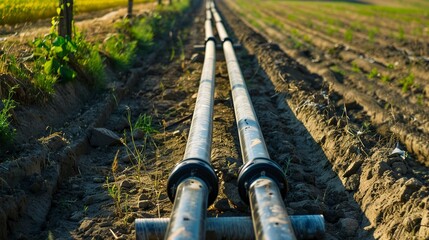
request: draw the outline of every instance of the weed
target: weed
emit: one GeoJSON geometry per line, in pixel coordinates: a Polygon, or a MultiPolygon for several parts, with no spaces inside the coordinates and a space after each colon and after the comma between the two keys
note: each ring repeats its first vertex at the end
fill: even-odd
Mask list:
{"type": "Polygon", "coordinates": [[[117,180],[116,173],[118,169],[118,159],[119,151],[118,149],[114,158],[111,169],[113,177],[114,182],[110,183],[109,182],[109,177],[106,177],[106,184],[109,196],[114,200],[115,208],[115,210],[118,216],[122,216],[121,201],[121,197],[122,197],[120,184],[118,184],[117,180]]]}
{"type": "Polygon", "coordinates": [[[352,62],[352,71],[356,73],[361,73],[362,72],[360,68],[359,67],[356,62],[352,62]]]}
{"type": "Polygon", "coordinates": [[[417,94],[416,96],[417,100],[417,104],[421,106],[423,105],[423,101],[424,95],[420,93],[421,94],[417,94]]]}
{"type": "Polygon", "coordinates": [[[382,75],[381,77],[381,81],[384,83],[387,83],[392,81],[392,78],[390,76],[386,75],[382,75]]]}
{"type": "Polygon", "coordinates": [[[397,35],[397,39],[400,41],[404,41],[405,39],[405,33],[403,28],[401,27],[398,32],[397,35]]]}
{"type": "Polygon", "coordinates": [[[414,82],[414,75],[413,73],[409,73],[409,75],[404,78],[400,80],[400,84],[402,85],[402,92],[405,93],[408,91],[411,86],[413,86],[414,82]]]}
{"type": "Polygon", "coordinates": [[[368,31],[368,37],[370,42],[373,43],[375,42],[375,38],[379,31],[380,30],[376,27],[372,27],[374,28],[370,28],[368,31]]]}
{"type": "Polygon", "coordinates": [[[346,75],[346,72],[338,66],[336,65],[333,66],[329,68],[333,71],[333,72],[338,74],[342,76],[346,75]]]}
{"type": "Polygon", "coordinates": [[[87,75],[86,79],[90,85],[99,88],[104,88],[105,84],[106,76],[104,62],[98,51],[99,47],[98,45],[92,45],[85,41],[84,35],[80,32],[76,31],[74,40],[76,43],[78,50],[76,54],[76,58],[78,63],[82,66],[84,70],[87,75]]]}
{"type": "Polygon", "coordinates": [[[394,64],[390,63],[387,65],[387,67],[388,69],[393,70],[394,68],[394,64]]]}
{"type": "Polygon", "coordinates": [[[351,42],[353,39],[353,31],[349,29],[348,28],[344,34],[344,38],[347,42],[351,42]]]}
{"type": "Polygon", "coordinates": [[[129,41],[125,35],[121,33],[113,34],[105,39],[103,47],[106,52],[113,61],[117,69],[122,70],[128,68],[132,65],[134,58],[136,54],[137,41],[129,41]]]}
{"type": "Polygon", "coordinates": [[[374,67],[368,74],[367,76],[369,79],[373,79],[379,76],[379,74],[378,69],[374,67]]]}
{"type": "MultiPolygon", "coordinates": [[[[15,89],[19,86],[15,86],[11,88],[10,88],[7,99],[1,99],[0,112],[0,144],[2,147],[11,145],[12,144],[14,139],[16,130],[10,126],[12,115],[11,111],[16,107],[16,103],[12,98],[15,92],[15,89]]],[[[3,151],[3,148],[0,150],[3,151]]]]}

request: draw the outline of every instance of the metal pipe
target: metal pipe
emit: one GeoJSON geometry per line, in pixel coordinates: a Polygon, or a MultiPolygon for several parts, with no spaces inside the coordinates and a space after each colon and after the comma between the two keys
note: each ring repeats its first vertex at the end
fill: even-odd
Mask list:
{"type": "Polygon", "coordinates": [[[214,34],[213,31],[211,24],[211,20],[206,20],[205,23],[205,41],[211,40],[209,39],[215,40],[214,34]]]}
{"type": "Polygon", "coordinates": [[[244,164],[240,171],[238,182],[239,193],[242,200],[247,203],[249,202],[247,191],[249,190],[251,183],[261,175],[265,175],[273,179],[277,183],[283,198],[286,194],[287,190],[287,183],[285,174],[278,164],[271,160],[252,104],[250,97],[235,54],[232,42],[226,37],[223,46],[232,92],[235,113],[243,162],[244,164]]]}
{"type": "MultiPolygon", "coordinates": [[[[252,226],[252,219],[249,217],[213,217],[206,219],[206,239],[227,239],[242,240],[255,239],[255,237],[252,226]]],[[[302,240],[309,239],[321,239],[325,231],[325,225],[323,215],[296,215],[290,217],[291,222],[298,239],[302,240]]],[[[136,239],[141,240],[160,239],[164,238],[166,228],[169,222],[169,218],[148,218],[144,219],[135,219],[136,239]]]]}
{"type": "Polygon", "coordinates": [[[218,190],[218,178],[210,162],[212,135],[212,123],[214,99],[215,64],[216,60],[215,49],[215,41],[211,24],[207,24],[208,19],[205,24],[206,36],[206,45],[204,62],[193,117],[183,160],[176,165],[170,174],[167,184],[167,192],[171,201],[175,200],[170,223],[167,228],[165,239],[205,239],[205,228],[206,208],[213,203],[217,196],[218,190]]]}
{"type": "Polygon", "coordinates": [[[209,205],[213,204],[218,192],[218,180],[213,168],[210,163],[211,146],[212,138],[212,122],[214,98],[215,64],[215,43],[213,39],[209,39],[206,43],[205,56],[200,83],[190,131],[183,160],[174,168],[169,177],[167,184],[167,190],[170,200],[173,201],[176,190],[181,181],[192,176],[198,177],[205,181],[209,189],[209,205]]]}
{"type": "Polygon", "coordinates": [[[186,179],[179,184],[178,189],[172,211],[171,218],[168,225],[165,237],[165,239],[185,240],[186,239],[205,239],[206,230],[205,229],[205,225],[207,202],[208,188],[204,181],[198,178],[191,177],[186,179]]]}
{"type": "Polygon", "coordinates": [[[296,239],[294,231],[281,196],[277,186],[270,178],[264,177],[260,177],[251,184],[249,192],[250,194],[250,201],[251,211],[256,239],[267,239],[290,240],[296,239]]]}
{"type": "MultiPolygon", "coordinates": [[[[228,37],[221,21],[217,21],[216,25],[219,36],[223,42],[223,48],[229,76],[233,99],[234,108],[238,130],[243,162],[244,164],[240,171],[238,181],[239,194],[242,200],[248,203],[250,197],[250,204],[252,211],[253,226],[256,239],[296,239],[285,207],[283,201],[287,191],[287,184],[286,177],[280,166],[270,159],[262,133],[239,65],[231,41],[228,37]],[[262,195],[264,190],[269,190],[267,197],[262,195]],[[267,202],[268,198],[271,202],[267,202]]],[[[214,8],[212,7],[212,12],[214,16],[214,8]]]]}

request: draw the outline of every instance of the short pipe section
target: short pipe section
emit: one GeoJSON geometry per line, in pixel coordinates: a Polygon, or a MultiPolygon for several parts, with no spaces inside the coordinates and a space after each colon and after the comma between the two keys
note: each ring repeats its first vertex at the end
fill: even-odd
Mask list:
{"type": "Polygon", "coordinates": [[[249,196],[255,237],[257,240],[261,239],[280,240],[292,240],[296,239],[292,224],[287,212],[281,195],[275,182],[271,179],[267,177],[260,177],[251,184],[249,191],[249,196]]]}
{"type": "Polygon", "coordinates": [[[206,234],[205,225],[206,213],[208,194],[208,188],[204,181],[196,177],[191,177],[186,179],[179,184],[175,199],[169,224],[168,225],[165,237],[166,240],[205,239],[206,234]]]}
{"type": "MultiPolygon", "coordinates": [[[[212,217],[206,219],[206,239],[227,239],[244,240],[255,239],[255,237],[252,225],[252,219],[249,217],[220,217],[218,218],[212,217]]],[[[325,231],[325,225],[323,215],[296,215],[294,216],[290,216],[291,223],[297,238],[301,240],[314,239],[322,239],[325,231]]],[[[136,235],[136,239],[140,240],[164,239],[166,229],[170,219],[168,218],[148,218],[146,219],[135,219],[136,235]]]]}

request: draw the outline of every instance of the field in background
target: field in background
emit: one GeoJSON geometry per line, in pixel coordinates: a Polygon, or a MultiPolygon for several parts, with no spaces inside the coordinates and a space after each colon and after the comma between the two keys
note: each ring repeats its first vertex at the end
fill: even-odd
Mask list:
{"type": "MultiPolygon", "coordinates": [[[[56,15],[59,0],[35,0],[31,1],[21,0],[5,0],[0,2],[0,25],[9,24],[13,24],[37,20],[40,19],[50,18],[56,15]]],[[[78,13],[93,11],[114,7],[119,6],[126,6],[128,2],[127,0],[75,0],[74,3],[75,12],[78,13]]],[[[134,0],[134,3],[150,2],[150,0],[134,0]]]]}

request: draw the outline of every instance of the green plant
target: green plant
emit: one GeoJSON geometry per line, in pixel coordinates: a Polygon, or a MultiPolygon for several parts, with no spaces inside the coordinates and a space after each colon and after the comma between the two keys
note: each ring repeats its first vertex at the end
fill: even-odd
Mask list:
{"type": "Polygon", "coordinates": [[[381,77],[381,81],[385,83],[392,81],[391,77],[387,75],[382,75],[381,77]]]}
{"type": "Polygon", "coordinates": [[[414,82],[414,75],[413,73],[409,73],[409,75],[408,75],[404,78],[400,80],[400,84],[402,85],[402,92],[405,93],[408,91],[411,86],[413,86],[414,82]]]}
{"type": "Polygon", "coordinates": [[[424,95],[422,94],[417,94],[416,96],[417,100],[417,104],[421,106],[423,105],[423,101],[424,95]]]}
{"type": "Polygon", "coordinates": [[[405,40],[405,33],[403,28],[401,27],[398,32],[397,34],[397,38],[400,42],[401,41],[405,40]]]}
{"type": "Polygon", "coordinates": [[[115,63],[115,67],[120,70],[124,70],[132,65],[134,58],[136,54],[137,41],[129,41],[125,35],[121,33],[113,34],[105,39],[103,47],[106,52],[113,61],[115,63]]]}
{"type": "Polygon", "coordinates": [[[352,71],[357,73],[361,73],[362,72],[360,68],[359,67],[356,62],[352,62],[352,71]]]}
{"type": "Polygon", "coordinates": [[[116,174],[118,167],[118,159],[119,151],[118,149],[114,158],[111,169],[113,177],[114,182],[110,183],[109,181],[109,177],[106,177],[106,185],[108,192],[109,196],[113,199],[115,206],[115,210],[118,216],[122,216],[121,199],[122,196],[121,191],[121,187],[119,183],[118,185],[116,174]]]}
{"type": "MultiPolygon", "coordinates": [[[[1,99],[0,112],[0,146],[5,147],[9,146],[13,142],[15,135],[16,130],[10,126],[12,115],[12,113],[11,113],[16,106],[16,103],[12,98],[15,92],[15,89],[19,86],[15,86],[11,88],[10,88],[7,99],[1,99]]],[[[2,151],[5,149],[1,148],[0,150],[2,151]]]]}
{"type": "Polygon", "coordinates": [[[64,80],[71,80],[76,77],[76,73],[69,65],[70,60],[72,55],[77,52],[77,47],[76,43],[56,34],[55,32],[50,32],[52,33],[46,35],[42,38],[36,38],[33,42],[35,49],[35,56],[37,56],[39,61],[41,61],[43,65],[44,74],[53,76],[55,78],[61,78],[64,80]]]}
{"type": "Polygon", "coordinates": [[[379,76],[379,74],[378,69],[374,67],[368,74],[367,76],[369,79],[373,79],[379,76]]]}
{"type": "Polygon", "coordinates": [[[342,76],[343,76],[347,73],[345,71],[338,66],[336,65],[333,66],[329,68],[333,71],[333,72],[338,74],[342,76]]]}
{"type": "Polygon", "coordinates": [[[75,57],[79,65],[82,66],[83,70],[87,76],[85,80],[89,81],[88,84],[97,88],[104,88],[105,84],[106,76],[104,62],[98,51],[99,47],[98,45],[92,45],[86,41],[84,36],[80,31],[75,31],[75,36],[74,40],[76,44],[78,50],[75,57]]]}
{"type": "Polygon", "coordinates": [[[347,29],[344,34],[344,38],[347,42],[351,42],[353,39],[353,31],[351,29],[347,29]]]}

